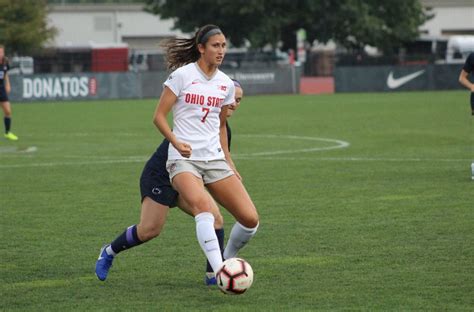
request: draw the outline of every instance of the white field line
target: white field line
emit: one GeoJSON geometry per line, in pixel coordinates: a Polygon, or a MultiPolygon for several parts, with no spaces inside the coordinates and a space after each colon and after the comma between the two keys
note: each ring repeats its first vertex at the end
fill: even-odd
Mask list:
{"type": "MultiPolygon", "coordinates": [[[[297,160],[318,161],[322,162],[326,161],[347,162],[436,162],[471,162],[471,159],[447,159],[425,158],[387,158],[379,157],[381,158],[359,157],[271,157],[267,156],[261,157],[255,157],[234,155],[234,159],[243,160],[260,161],[264,160],[281,161],[297,160]]],[[[84,161],[68,162],[44,162],[6,165],[0,165],[0,169],[22,168],[35,167],[75,166],[92,165],[124,164],[125,163],[145,163],[149,157],[141,156],[134,156],[127,158],[122,158],[98,160],[92,160],[92,159],[84,161]]]]}
{"type": "Polygon", "coordinates": [[[284,154],[291,154],[312,152],[319,151],[338,149],[349,147],[350,143],[340,140],[324,138],[312,137],[301,136],[287,135],[247,135],[243,134],[238,137],[256,138],[273,139],[281,139],[298,140],[318,142],[327,142],[335,144],[330,146],[324,147],[317,147],[301,149],[282,150],[274,151],[262,152],[243,154],[236,154],[243,157],[250,156],[250,157],[257,156],[268,156],[284,154]]]}
{"type": "Polygon", "coordinates": [[[30,163],[20,164],[4,165],[0,165],[0,169],[15,168],[38,167],[45,167],[68,166],[75,166],[92,165],[109,164],[132,163],[145,162],[149,158],[145,157],[137,157],[133,157],[128,159],[126,158],[118,159],[96,160],[92,160],[72,162],[46,162],[30,163]]]}
{"type": "MultiPolygon", "coordinates": [[[[105,132],[103,133],[99,132],[95,133],[87,132],[72,132],[68,133],[68,132],[63,133],[57,132],[59,133],[48,133],[43,136],[54,137],[82,137],[95,136],[93,137],[102,136],[109,136],[112,134],[110,133],[105,132]]],[[[114,137],[120,136],[129,137],[135,137],[135,136],[139,137],[143,136],[143,133],[135,132],[129,133],[131,132],[118,132],[113,134],[114,137]]],[[[33,137],[33,138],[38,136],[38,134],[33,134],[29,133],[31,134],[22,134],[22,137],[33,137]]]]}
{"type": "Polygon", "coordinates": [[[35,146],[24,147],[10,146],[1,146],[0,149],[0,154],[18,154],[33,153],[37,151],[39,149],[35,146]]]}
{"type": "MultiPolygon", "coordinates": [[[[471,161],[471,159],[454,159],[444,158],[446,159],[438,158],[395,158],[373,157],[259,157],[255,160],[297,160],[320,161],[338,161],[361,162],[381,162],[385,161],[390,162],[462,162],[471,161]]],[[[255,159],[252,157],[235,155],[233,158],[235,159],[244,160],[255,159]]]]}
{"type": "MultiPolygon", "coordinates": [[[[296,160],[319,161],[365,162],[470,162],[470,159],[447,159],[425,158],[395,158],[373,157],[324,157],[278,156],[285,154],[297,154],[344,148],[350,146],[350,143],[340,140],[325,138],[310,137],[290,135],[258,135],[242,134],[238,137],[273,139],[301,140],[305,141],[333,143],[333,145],[322,147],[313,147],[303,149],[281,150],[241,154],[237,153],[232,155],[234,159],[245,160],[270,160],[281,161],[296,160]]],[[[70,166],[74,166],[131,163],[143,163],[147,161],[150,156],[125,156],[121,157],[99,156],[63,155],[62,158],[76,158],[81,161],[41,162],[20,164],[0,165],[0,169],[16,168],[39,167],[70,166]]],[[[77,133],[79,137],[88,133],[77,133]]]]}

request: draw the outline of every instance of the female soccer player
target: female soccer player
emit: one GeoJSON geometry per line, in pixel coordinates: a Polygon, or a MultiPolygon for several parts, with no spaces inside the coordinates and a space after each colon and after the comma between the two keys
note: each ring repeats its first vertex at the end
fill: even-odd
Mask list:
{"type": "Polygon", "coordinates": [[[470,74],[474,73],[474,52],[473,52],[468,55],[468,56],[461,71],[459,78],[459,82],[471,92],[470,98],[471,110],[472,115],[474,116],[474,83],[471,82],[468,78],[470,74]]]}
{"type": "MultiPolygon", "coordinates": [[[[474,119],[474,84],[469,79],[469,75],[471,75],[471,79],[474,75],[474,51],[468,55],[468,56],[462,69],[459,78],[459,82],[470,91],[470,96],[471,114],[474,119]]],[[[474,160],[471,164],[471,179],[474,180],[474,160]]],[[[473,121],[471,118],[471,131],[473,131],[473,121]]]]}
{"type": "Polygon", "coordinates": [[[205,190],[205,186],[214,198],[238,220],[233,227],[224,252],[224,259],[232,258],[256,233],[259,222],[257,211],[243,184],[231,158],[228,148],[226,125],[228,105],[233,104],[235,91],[233,81],[217,68],[223,61],[226,50],[226,39],[222,31],[216,25],[206,25],[198,30],[192,39],[175,39],[170,41],[167,46],[168,68],[175,70],[166,81],[154,117],[154,123],[169,142],[167,167],[173,187],[189,206],[189,210],[195,218],[197,238],[214,272],[218,271],[222,264],[221,252],[213,226],[212,201],[205,190]],[[167,123],[167,115],[173,110],[173,131],[167,123]]]}
{"type": "Polygon", "coordinates": [[[11,127],[11,116],[12,114],[11,107],[8,96],[11,90],[8,74],[7,73],[9,69],[9,64],[7,59],[5,56],[4,46],[0,44],[0,103],[2,107],[4,117],[5,135],[4,133],[5,138],[14,141],[18,140],[18,137],[10,131],[11,127]]]}
{"type": "MultiPolygon", "coordinates": [[[[140,187],[142,199],[142,211],[139,225],[130,226],[112,242],[101,249],[99,257],[96,264],[96,275],[102,281],[106,279],[109,270],[116,255],[122,251],[139,245],[156,237],[160,234],[165,223],[169,208],[179,206],[183,211],[187,212],[187,205],[179,198],[179,194],[172,188],[166,166],[166,162],[168,158],[168,150],[169,142],[165,139],[158,148],[146,164],[143,170],[140,180],[140,187]]],[[[224,244],[224,239],[223,218],[214,200],[213,213],[215,217],[215,232],[218,239],[221,250],[224,244]]],[[[236,91],[235,104],[231,106],[229,112],[233,112],[238,109],[243,95],[242,87],[238,81],[234,81],[236,91]]],[[[205,280],[206,285],[213,285],[216,283],[215,274],[207,261],[205,280]]],[[[230,146],[230,130],[229,133],[229,148],[230,146]]]]}

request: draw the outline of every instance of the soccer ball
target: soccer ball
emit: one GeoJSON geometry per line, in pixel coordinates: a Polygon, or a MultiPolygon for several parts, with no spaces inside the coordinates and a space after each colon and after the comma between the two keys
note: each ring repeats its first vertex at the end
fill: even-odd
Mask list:
{"type": "Polygon", "coordinates": [[[217,272],[216,277],[218,288],[223,292],[227,294],[231,294],[236,295],[244,293],[252,284],[253,280],[253,271],[249,263],[244,260],[240,258],[231,258],[224,261],[221,269],[217,272]]]}

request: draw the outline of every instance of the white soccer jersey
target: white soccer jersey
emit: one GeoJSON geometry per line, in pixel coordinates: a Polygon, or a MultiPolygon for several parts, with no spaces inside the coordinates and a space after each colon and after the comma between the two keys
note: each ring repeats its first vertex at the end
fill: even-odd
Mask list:
{"type": "Polygon", "coordinates": [[[172,108],[173,116],[173,132],[179,141],[189,143],[192,148],[192,153],[190,158],[183,158],[176,149],[170,144],[168,152],[168,159],[213,160],[225,158],[220,142],[219,130],[220,122],[219,116],[222,106],[234,103],[235,99],[235,88],[232,80],[225,74],[218,69],[210,79],[202,72],[197,63],[190,63],[174,71],[164,83],[164,86],[169,87],[178,99],[172,108]]]}

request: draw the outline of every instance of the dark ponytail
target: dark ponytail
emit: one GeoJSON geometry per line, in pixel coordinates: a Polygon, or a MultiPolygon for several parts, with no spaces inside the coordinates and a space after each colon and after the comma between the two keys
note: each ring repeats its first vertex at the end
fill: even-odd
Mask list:
{"type": "Polygon", "coordinates": [[[222,34],[222,32],[217,25],[205,25],[198,30],[193,37],[189,39],[177,38],[168,39],[161,45],[165,48],[166,56],[167,68],[172,71],[180,67],[190,63],[195,62],[200,58],[200,53],[198,49],[198,44],[205,44],[208,40],[210,36],[217,34],[222,34]]]}

